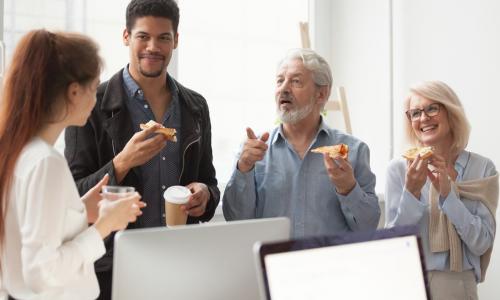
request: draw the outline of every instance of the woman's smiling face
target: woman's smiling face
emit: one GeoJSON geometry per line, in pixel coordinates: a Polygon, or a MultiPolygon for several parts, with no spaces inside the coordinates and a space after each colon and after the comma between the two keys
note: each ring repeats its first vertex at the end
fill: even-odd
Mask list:
{"type": "Polygon", "coordinates": [[[410,121],[415,135],[420,142],[425,146],[434,146],[448,139],[452,139],[446,108],[442,105],[435,101],[428,99],[416,94],[412,94],[411,97],[409,109],[410,115],[410,121]]]}

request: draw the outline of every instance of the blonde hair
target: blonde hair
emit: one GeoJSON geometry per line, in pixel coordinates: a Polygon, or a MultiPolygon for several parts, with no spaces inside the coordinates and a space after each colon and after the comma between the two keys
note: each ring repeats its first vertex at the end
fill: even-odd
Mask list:
{"type": "MultiPolygon", "coordinates": [[[[470,125],[465,113],[463,106],[455,92],[446,84],[440,81],[428,81],[417,84],[410,88],[410,94],[405,100],[404,106],[406,112],[409,108],[413,94],[423,97],[441,104],[444,107],[448,117],[448,120],[453,142],[451,146],[453,151],[457,153],[465,149],[468,143],[470,132],[470,125]]],[[[413,145],[422,145],[414,133],[410,120],[406,119],[406,137],[413,145]]]]}

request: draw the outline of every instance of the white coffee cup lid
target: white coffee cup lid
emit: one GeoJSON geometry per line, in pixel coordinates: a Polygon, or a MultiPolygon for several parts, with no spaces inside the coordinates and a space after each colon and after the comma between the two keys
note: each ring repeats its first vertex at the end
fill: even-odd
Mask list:
{"type": "Polygon", "coordinates": [[[166,201],[177,204],[183,204],[187,203],[189,198],[191,194],[191,191],[187,188],[183,186],[171,186],[165,191],[163,196],[166,201]]]}

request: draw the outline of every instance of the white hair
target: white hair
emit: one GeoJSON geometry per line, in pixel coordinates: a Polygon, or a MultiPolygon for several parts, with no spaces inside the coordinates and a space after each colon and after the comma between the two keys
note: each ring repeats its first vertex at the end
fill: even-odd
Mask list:
{"type": "Polygon", "coordinates": [[[328,87],[327,100],[329,98],[333,81],[332,73],[329,65],[327,61],[321,56],[311,49],[298,48],[296,49],[291,49],[282,60],[278,63],[278,70],[286,63],[293,60],[301,60],[305,68],[312,72],[313,80],[316,85],[321,87],[324,86],[328,87]]]}

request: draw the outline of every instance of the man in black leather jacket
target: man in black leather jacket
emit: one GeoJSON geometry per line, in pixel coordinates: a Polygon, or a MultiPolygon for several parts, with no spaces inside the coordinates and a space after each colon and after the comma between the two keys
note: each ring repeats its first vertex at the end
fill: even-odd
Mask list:
{"type": "MultiPolygon", "coordinates": [[[[165,226],[165,208],[162,194],[167,187],[173,185],[185,185],[194,193],[185,207],[189,223],[196,223],[210,220],[213,216],[220,197],[212,161],[211,126],[207,101],[199,94],[184,87],[167,73],[167,69],[173,50],[177,47],[178,35],[179,10],[174,0],[133,0],[127,7],[127,27],[123,33],[123,41],[130,49],[130,63],[108,81],[101,84],[97,92],[97,103],[85,127],[72,127],[67,129],[65,135],[65,154],[80,193],[83,194],[101,180],[105,175],[109,175],[109,185],[134,186],[148,206],[143,209],[143,215],[128,228],[165,226]],[[139,125],[152,119],[163,125],[177,129],[177,143],[167,142],[162,134],[152,134],[155,128],[141,131],[139,125]]],[[[111,299],[111,282],[113,235],[106,240],[107,254],[96,263],[96,271],[101,291],[100,299],[111,299]]]]}

